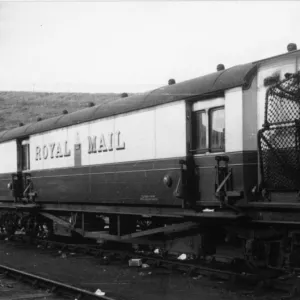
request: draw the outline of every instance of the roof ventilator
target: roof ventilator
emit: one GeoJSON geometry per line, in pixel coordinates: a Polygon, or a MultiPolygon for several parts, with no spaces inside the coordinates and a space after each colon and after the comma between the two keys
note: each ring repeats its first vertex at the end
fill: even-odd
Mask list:
{"type": "Polygon", "coordinates": [[[217,67],[217,71],[221,71],[225,70],[225,66],[222,64],[218,64],[217,67]]]}
{"type": "Polygon", "coordinates": [[[287,47],[288,52],[291,52],[297,50],[297,45],[294,43],[289,43],[287,47]]]}
{"type": "Polygon", "coordinates": [[[172,85],[177,83],[176,82],[175,79],[169,79],[168,81],[168,85],[172,85]]]}

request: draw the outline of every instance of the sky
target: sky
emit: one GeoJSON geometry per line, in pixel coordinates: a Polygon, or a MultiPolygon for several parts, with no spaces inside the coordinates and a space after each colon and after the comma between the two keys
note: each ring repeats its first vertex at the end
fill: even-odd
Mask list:
{"type": "Polygon", "coordinates": [[[250,62],[286,52],[287,44],[294,41],[300,48],[299,21],[300,1],[235,1],[129,2],[31,2],[27,1],[19,2],[0,2],[0,91],[88,92],[92,93],[113,92],[143,92],[166,85],[169,79],[173,78],[178,82],[201,76],[215,71],[217,64],[222,63],[227,67],[250,62]]]}

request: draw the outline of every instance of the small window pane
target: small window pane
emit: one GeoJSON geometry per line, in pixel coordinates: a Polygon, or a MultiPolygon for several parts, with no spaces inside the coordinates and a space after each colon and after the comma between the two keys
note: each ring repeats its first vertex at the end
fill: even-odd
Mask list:
{"type": "Polygon", "coordinates": [[[29,170],[29,145],[23,145],[22,148],[22,170],[29,170]]]}
{"type": "Polygon", "coordinates": [[[193,149],[196,150],[202,150],[207,149],[207,142],[206,144],[207,139],[206,135],[207,125],[207,117],[206,112],[203,111],[199,112],[195,112],[194,115],[193,129],[194,133],[193,139],[194,141],[193,149]]]}
{"type": "Polygon", "coordinates": [[[211,129],[210,136],[211,140],[210,141],[210,146],[212,150],[219,150],[224,151],[225,147],[225,120],[224,109],[216,109],[218,110],[213,110],[210,115],[211,117],[211,126],[210,131],[211,129]]]}

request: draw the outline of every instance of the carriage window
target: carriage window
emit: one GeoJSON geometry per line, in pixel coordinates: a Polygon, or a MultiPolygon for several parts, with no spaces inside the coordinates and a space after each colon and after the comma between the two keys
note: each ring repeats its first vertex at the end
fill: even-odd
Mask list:
{"type": "Polygon", "coordinates": [[[28,170],[30,169],[30,165],[29,146],[29,142],[27,140],[23,140],[21,144],[21,160],[22,170],[28,170]]]}
{"type": "Polygon", "coordinates": [[[216,109],[212,109],[210,112],[210,150],[213,151],[224,151],[225,147],[225,121],[224,108],[218,108],[216,109]]]}
{"type": "Polygon", "coordinates": [[[202,152],[207,149],[207,133],[206,135],[207,129],[207,115],[205,111],[197,111],[193,113],[193,121],[192,119],[193,125],[193,145],[192,147],[196,154],[197,153],[202,152]]]}

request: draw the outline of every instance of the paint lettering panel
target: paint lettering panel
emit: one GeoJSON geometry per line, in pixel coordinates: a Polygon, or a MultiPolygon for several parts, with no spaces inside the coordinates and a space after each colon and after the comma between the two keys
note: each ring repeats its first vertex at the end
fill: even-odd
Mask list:
{"type": "Polygon", "coordinates": [[[93,165],[148,160],[180,156],[185,155],[186,134],[185,131],[185,101],[178,103],[174,103],[108,118],[97,120],[87,123],[80,124],[36,135],[30,137],[30,148],[31,170],[36,170],[75,167],[93,165]]]}

